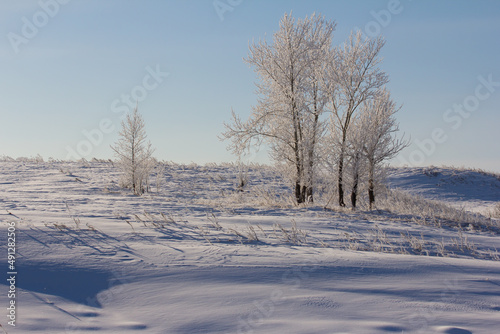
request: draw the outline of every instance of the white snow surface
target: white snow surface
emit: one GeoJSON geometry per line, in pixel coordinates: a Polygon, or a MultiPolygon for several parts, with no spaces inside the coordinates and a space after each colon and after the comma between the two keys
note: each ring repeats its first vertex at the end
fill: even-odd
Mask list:
{"type": "MultiPolygon", "coordinates": [[[[7,314],[9,288],[5,279],[0,282],[1,329],[8,333],[368,333],[497,333],[500,326],[500,264],[499,260],[500,234],[496,231],[417,224],[414,218],[383,211],[324,210],[319,204],[303,207],[266,205],[261,196],[252,197],[252,191],[263,194],[272,187],[277,193],[288,191],[267,167],[253,166],[249,172],[249,184],[244,192],[235,191],[237,167],[226,165],[167,165],[158,188],[152,183],[152,192],[139,197],[117,187],[118,171],[110,162],[50,162],[2,161],[0,165],[0,253],[2,276],[7,277],[7,227],[9,222],[16,222],[16,327],[9,326],[7,314]]],[[[395,187],[480,212],[500,202],[500,179],[479,173],[439,169],[436,175],[417,168],[390,169],[389,183],[395,187]],[[459,181],[454,175],[464,176],[459,181]]]]}
{"type": "Polygon", "coordinates": [[[390,185],[395,188],[401,188],[413,194],[420,195],[431,199],[445,201],[451,205],[461,209],[486,214],[500,201],[500,175],[493,175],[490,173],[479,170],[474,170],[440,167],[424,167],[420,168],[393,168],[388,179],[390,185]]]}

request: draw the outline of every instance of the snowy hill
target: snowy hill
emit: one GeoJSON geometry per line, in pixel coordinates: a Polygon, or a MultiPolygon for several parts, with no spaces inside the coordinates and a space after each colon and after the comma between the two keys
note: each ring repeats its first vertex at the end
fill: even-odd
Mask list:
{"type": "Polygon", "coordinates": [[[394,188],[400,188],[410,193],[420,195],[427,198],[444,201],[467,210],[478,212],[486,214],[490,210],[500,201],[500,175],[477,170],[471,170],[448,168],[426,167],[424,168],[394,168],[390,170],[390,175],[388,179],[390,186],[394,188]]]}
{"type": "Polygon", "coordinates": [[[237,189],[238,167],[230,165],[181,165],[169,163],[152,178],[151,193],[138,197],[117,187],[118,171],[110,162],[58,162],[2,161],[0,165],[0,199],[2,270],[5,276],[10,271],[6,255],[9,227],[15,222],[16,262],[16,327],[8,325],[9,285],[0,283],[0,302],[5,313],[0,322],[6,333],[399,333],[494,333],[498,327],[500,316],[500,244],[498,220],[448,207],[435,199],[478,212],[493,209],[500,200],[498,177],[477,172],[438,168],[433,169],[403,168],[390,170],[388,180],[394,191],[381,201],[379,210],[371,212],[334,208],[326,211],[320,204],[303,207],[294,207],[286,196],[287,186],[266,166],[252,166],[248,172],[249,185],[242,192],[237,189]]]}

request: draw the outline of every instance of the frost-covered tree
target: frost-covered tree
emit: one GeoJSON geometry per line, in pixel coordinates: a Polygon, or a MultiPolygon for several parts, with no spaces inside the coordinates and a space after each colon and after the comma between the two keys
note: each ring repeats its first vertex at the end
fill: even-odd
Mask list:
{"type": "Polygon", "coordinates": [[[348,170],[350,171],[351,181],[351,196],[350,194],[352,208],[355,209],[357,205],[357,200],[360,187],[366,172],[366,165],[367,167],[365,156],[363,153],[363,149],[366,142],[367,135],[366,130],[361,123],[361,117],[356,117],[353,121],[347,136],[347,143],[345,152],[347,159],[348,170]]]}
{"type": "Polygon", "coordinates": [[[263,40],[251,45],[246,62],[254,68],[261,81],[257,84],[259,96],[258,104],[253,107],[249,120],[243,121],[233,112],[233,124],[225,124],[226,129],[221,138],[231,140],[230,148],[237,156],[254,144],[267,143],[271,149],[270,156],[275,162],[284,166],[285,176],[292,181],[295,189],[295,198],[298,204],[313,200],[313,195],[317,150],[318,143],[324,131],[324,122],[321,116],[325,111],[325,96],[321,88],[321,80],[319,75],[323,73],[331,45],[335,22],[326,22],[322,16],[313,15],[304,19],[296,19],[287,14],[281,19],[279,30],[274,34],[272,45],[263,40]]]}
{"type": "Polygon", "coordinates": [[[329,106],[333,112],[331,120],[339,135],[335,137],[335,149],[332,151],[337,170],[338,204],[345,207],[344,196],[344,171],[350,126],[356,111],[362,103],[373,98],[379,88],[388,83],[388,77],[378,66],[381,60],[379,56],[380,51],[385,43],[381,37],[374,39],[365,39],[360,32],[353,32],[344,44],[336,48],[332,49],[326,69],[326,74],[323,78],[324,86],[329,98],[329,106]]]}
{"type": "Polygon", "coordinates": [[[136,195],[140,195],[147,191],[149,176],[154,167],[155,161],[152,155],[154,150],[152,148],[151,143],[146,141],[147,137],[145,129],[145,123],[136,106],[133,112],[126,115],[126,117],[122,122],[122,127],[120,132],[118,141],[112,147],[118,160],[118,164],[123,173],[120,182],[122,187],[131,189],[136,195]]]}
{"type": "Polygon", "coordinates": [[[371,210],[375,201],[375,180],[377,169],[379,169],[383,162],[393,158],[403,149],[408,146],[408,142],[402,138],[398,138],[395,134],[399,129],[399,125],[396,120],[395,115],[400,109],[391,98],[390,94],[385,88],[378,91],[375,98],[364,102],[361,107],[359,120],[358,131],[363,133],[363,138],[362,153],[367,162],[368,188],[369,205],[371,210]]]}

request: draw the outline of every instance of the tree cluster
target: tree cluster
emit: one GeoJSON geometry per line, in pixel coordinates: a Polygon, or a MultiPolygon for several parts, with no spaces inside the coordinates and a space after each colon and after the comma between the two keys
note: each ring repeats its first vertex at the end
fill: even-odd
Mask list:
{"type": "Polygon", "coordinates": [[[356,206],[359,185],[362,179],[367,179],[371,207],[375,200],[375,180],[378,167],[405,147],[406,142],[393,137],[398,128],[394,115],[398,110],[385,87],[389,77],[378,67],[381,60],[379,53],[385,42],[381,37],[373,39],[364,38],[360,32],[353,32],[345,43],[339,46],[333,46],[333,34],[337,24],[326,20],[320,15],[297,19],[285,13],[271,43],[261,40],[252,44],[246,61],[258,74],[258,103],[253,108],[249,119],[243,121],[233,111],[231,123],[227,124],[221,138],[230,140],[229,149],[239,156],[255,145],[266,144],[270,147],[270,157],[279,165],[294,187],[294,196],[297,203],[312,202],[318,173],[327,166],[334,166],[336,170],[336,186],[339,206],[345,206],[346,176],[351,176],[351,204],[356,206]]]}

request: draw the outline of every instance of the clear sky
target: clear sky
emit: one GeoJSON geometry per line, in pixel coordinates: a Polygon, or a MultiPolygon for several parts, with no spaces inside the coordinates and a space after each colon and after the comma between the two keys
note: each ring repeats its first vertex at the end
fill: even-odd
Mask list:
{"type": "MultiPolygon", "coordinates": [[[[284,13],[293,11],[294,16],[301,17],[317,12],[338,23],[334,39],[336,44],[342,43],[352,29],[359,28],[370,36],[382,33],[387,42],[382,52],[384,60],[381,66],[390,76],[389,88],[395,100],[404,106],[398,115],[402,131],[414,141],[396,160],[395,164],[470,166],[500,172],[500,1],[415,1],[405,0],[361,1],[177,0],[173,1],[157,0],[23,0],[0,2],[0,154],[15,157],[40,155],[60,159],[75,156],[109,158],[113,156],[110,145],[117,140],[121,115],[137,97],[147,126],[147,132],[159,159],[197,163],[228,161],[235,159],[226,150],[226,144],[217,138],[223,128],[222,122],[230,119],[231,108],[246,118],[256,100],[254,71],[241,60],[247,55],[249,42],[266,37],[270,39],[284,13]]],[[[261,152],[254,159],[265,162],[267,153],[261,152]]]]}

